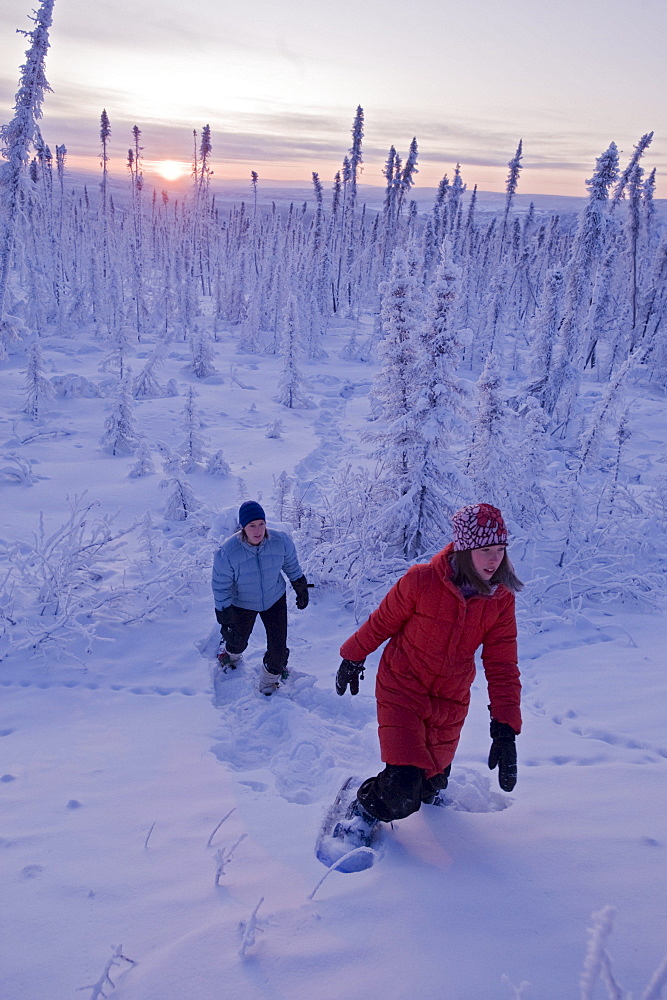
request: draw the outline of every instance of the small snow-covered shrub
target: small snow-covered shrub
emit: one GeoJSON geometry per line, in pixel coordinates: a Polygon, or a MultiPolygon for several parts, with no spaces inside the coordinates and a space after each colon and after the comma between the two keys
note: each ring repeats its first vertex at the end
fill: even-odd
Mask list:
{"type": "Polygon", "coordinates": [[[96,398],[100,396],[100,392],[92,381],[80,375],[71,374],[52,376],[50,379],[55,395],[60,398],[96,398]]]}
{"type": "Polygon", "coordinates": [[[54,528],[48,528],[43,514],[33,538],[4,544],[4,554],[7,569],[0,583],[0,656],[16,651],[51,646],[72,652],[83,645],[89,652],[102,624],[112,622],[127,624],[157,617],[184,594],[199,592],[207,579],[210,563],[209,524],[200,518],[186,545],[162,546],[157,539],[162,532],[148,519],[123,527],[115,527],[116,515],[99,513],[100,501],[90,500],[84,494],[68,498],[69,515],[63,523],[54,528]],[[132,558],[133,551],[142,555],[139,559],[132,558]]]}

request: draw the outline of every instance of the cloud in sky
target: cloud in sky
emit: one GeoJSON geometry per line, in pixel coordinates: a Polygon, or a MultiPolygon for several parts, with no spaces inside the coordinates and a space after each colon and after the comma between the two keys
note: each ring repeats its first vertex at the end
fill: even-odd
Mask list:
{"type": "MultiPolygon", "coordinates": [[[[127,152],[132,124],[142,127],[147,158],[190,159],[193,129],[212,125],[216,175],[241,178],[256,168],[262,176],[307,181],[316,169],[325,181],[332,178],[350,144],[350,128],[357,103],[365,107],[365,182],[380,184],[388,147],[393,143],[404,157],[414,135],[421,146],[419,184],[433,185],[460,160],[467,183],[500,190],[519,138],[524,142],[523,190],[581,194],[596,159],[613,138],[628,154],[642,132],[658,130],[646,164],[667,168],[667,135],[660,135],[667,70],[663,50],[667,16],[664,0],[636,0],[632,18],[621,0],[563,0],[556,6],[529,0],[468,0],[465,6],[450,0],[414,0],[408,9],[394,0],[343,0],[327,9],[308,0],[256,0],[249,6],[225,0],[202,0],[184,11],[182,0],[135,0],[130,10],[119,0],[90,5],[89,0],[56,0],[47,75],[55,93],[45,101],[44,134],[50,144],[65,142],[72,156],[98,158],[99,113],[105,106],[112,121],[112,153],[121,163],[127,152]]],[[[31,27],[26,15],[36,0],[4,0],[0,21],[0,118],[9,117],[26,41],[13,33],[16,27],[31,27]]]]}

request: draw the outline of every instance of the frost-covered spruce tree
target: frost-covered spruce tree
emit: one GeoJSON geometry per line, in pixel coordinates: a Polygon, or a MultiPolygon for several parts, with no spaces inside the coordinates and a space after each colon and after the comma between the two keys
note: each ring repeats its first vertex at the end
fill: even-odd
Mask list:
{"type": "MultiPolygon", "coordinates": [[[[650,258],[653,252],[657,247],[659,240],[659,234],[656,230],[656,210],[654,201],[656,182],[656,168],[653,168],[643,183],[641,217],[642,215],[642,249],[641,258],[644,269],[650,268],[650,258]]],[[[643,272],[642,277],[647,276],[643,272]]]]}
{"type": "Polygon", "coordinates": [[[352,145],[343,163],[343,195],[342,210],[336,269],[336,291],[335,295],[337,304],[344,303],[348,314],[354,313],[353,299],[357,290],[352,278],[357,251],[357,221],[356,217],[358,176],[363,161],[362,148],[364,117],[363,109],[358,105],[352,128],[352,145]]]}
{"type": "Polygon", "coordinates": [[[315,296],[307,293],[304,311],[306,322],[305,351],[309,360],[321,360],[328,356],[323,346],[323,338],[326,328],[325,318],[321,312],[315,296]]]}
{"type": "Polygon", "coordinates": [[[462,199],[467,186],[462,180],[460,162],[455,165],[453,180],[448,192],[448,234],[453,237],[453,246],[457,247],[460,243],[460,234],[456,231],[460,221],[460,214],[462,206],[462,199]]]}
{"type": "Polygon", "coordinates": [[[100,186],[101,194],[102,238],[102,274],[105,282],[109,273],[109,208],[108,185],[108,173],[109,155],[108,148],[111,131],[110,121],[106,109],[103,109],[100,118],[101,159],[102,177],[100,186]]]}
{"type": "Polygon", "coordinates": [[[480,320],[477,334],[473,339],[471,347],[471,367],[477,362],[487,357],[489,353],[494,352],[499,359],[503,355],[505,330],[503,320],[506,314],[506,301],[511,280],[509,264],[501,261],[491,273],[486,291],[480,305],[480,320]]]}
{"type": "Polygon", "coordinates": [[[143,187],[143,177],[141,164],[143,148],[140,144],[141,131],[137,125],[132,128],[133,145],[128,151],[128,167],[130,174],[130,182],[132,205],[132,218],[133,232],[131,242],[131,251],[133,282],[134,317],[137,339],[141,342],[146,315],[146,306],[144,300],[144,261],[142,195],[143,187]]]}
{"type": "Polygon", "coordinates": [[[134,333],[127,324],[112,325],[106,338],[108,352],[101,366],[101,370],[115,372],[121,381],[124,377],[127,365],[126,360],[131,351],[131,344],[134,338],[134,333]]]}
{"type": "Polygon", "coordinates": [[[447,197],[450,185],[449,179],[446,173],[439,182],[432,212],[432,221],[434,240],[438,247],[446,234],[447,224],[447,197]]]}
{"type": "MultiPolygon", "coordinates": [[[[621,404],[623,391],[631,373],[644,357],[644,352],[638,348],[614,373],[602,396],[594,408],[577,441],[577,462],[567,486],[560,521],[565,526],[559,567],[576,562],[581,565],[584,548],[591,540],[597,528],[600,488],[598,475],[591,482],[590,474],[595,472],[606,437],[607,430],[621,404]]],[[[619,557],[618,545],[629,546],[630,552],[639,539],[632,541],[626,530],[624,540],[618,538],[616,550],[611,557],[612,563],[619,557]]],[[[597,565],[584,573],[597,572],[601,576],[605,576],[605,569],[601,562],[602,554],[597,552],[597,565]]],[[[605,514],[603,529],[608,530],[608,523],[605,514]]],[[[585,586],[592,586],[591,580],[585,586]]]]}
{"type": "Polygon", "coordinates": [[[458,454],[460,443],[468,437],[467,423],[469,412],[465,385],[455,374],[461,360],[462,346],[454,330],[456,301],[460,288],[460,270],[446,260],[446,243],[429,293],[424,324],[418,334],[414,379],[416,390],[413,418],[415,443],[412,449],[411,470],[412,489],[403,505],[406,524],[404,554],[409,560],[441,546],[447,534],[449,518],[469,491],[458,468],[458,454]]]}
{"type": "Polygon", "coordinates": [[[636,346],[637,333],[636,331],[638,303],[639,257],[642,215],[642,198],[644,190],[644,172],[640,164],[636,163],[629,175],[627,186],[628,192],[628,207],[624,227],[624,232],[626,243],[626,248],[631,324],[632,329],[631,340],[631,350],[636,346]]]}
{"type": "Polygon", "coordinates": [[[245,307],[243,318],[239,327],[238,351],[242,353],[260,353],[262,348],[261,335],[261,289],[256,286],[250,290],[249,297],[245,307]]]}
{"type": "Polygon", "coordinates": [[[468,475],[475,487],[476,496],[516,515],[520,510],[520,497],[523,486],[518,478],[515,457],[516,444],[513,423],[516,418],[505,402],[501,375],[495,355],[491,353],[487,358],[483,370],[477,383],[477,413],[473,428],[473,438],[467,470],[468,475]]]}
{"type": "Polygon", "coordinates": [[[157,373],[164,364],[165,358],[165,349],[163,344],[158,344],[150,355],[138,376],[133,380],[133,398],[160,398],[166,394],[158,380],[157,373]]]}
{"type": "Polygon", "coordinates": [[[199,379],[203,379],[215,374],[214,351],[208,331],[203,322],[195,323],[195,328],[190,340],[190,346],[192,357],[188,370],[199,379]]]}
{"type": "Polygon", "coordinates": [[[273,479],[274,487],[272,494],[272,499],[274,503],[274,508],[276,519],[280,522],[285,521],[287,516],[287,498],[291,493],[295,483],[295,480],[289,477],[284,469],[278,477],[274,475],[273,479]]]}
{"type": "Polygon", "coordinates": [[[536,397],[542,403],[549,392],[548,387],[552,372],[554,346],[556,342],[561,318],[562,292],[564,282],[563,273],[560,268],[554,268],[547,274],[542,291],[539,307],[532,324],[530,335],[530,347],[528,357],[528,371],[529,381],[525,389],[526,395],[536,397]]]}
{"type": "Polygon", "coordinates": [[[545,487],[549,480],[546,473],[548,454],[548,438],[546,432],[548,418],[541,406],[539,400],[533,396],[528,396],[517,413],[522,427],[518,444],[513,450],[519,472],[518,479],[518,488],[514,495],[514,507],[518,521],[523,527],[533,524],[542,526],[548,509],[548,497],[545,487]]]}
{"type": "MultiPolygon", "coordinates": [[[[383,339],[379,348],[382,364],[375,378],[369,396],[373,416],[377,417],[382,413],[382,423],[389,440],[396,441],[390,426],[396,418],[402,419],[410,413],[415,387],[411,378],[416,358],[417,333],[423,320],[423,307],[420,290],[414,276],[410,274],[406,252],[399,247],[393,253],[389,277],[379,286],[381,296],[380,327],[383,339]]],[[[381,440],[375,434],[382,435],[382,431],[373,432],[373,440],[381,440]]],[[[403,467],[403,460],[399,459],[399,466],[403,467]]]]}
{"type": "Polygon", "coordinates": [[[400,179],[402,171],[401,161],[393,144],[389,151],[387,159],[383,168],[383,174],[386,179],[385,193],[382,216],[383,222],[381,257],[383,267],[390,258],[394,245],[394,233],[397,216],[398,193],[400,186],[400,179]]]}
{"type": "Polygon", "coordinates": [[[197,393],[193,387],[189,387],[186,402],[182,414],[185,437],[179,448],[179,453],[181,457],[181,467],[184,472],[191,473],[201,468],[206,460],[207,456],[204,439],[199,432],[201,425],[201,419],[195,401],[197,393]]]}
{"type": "Polygon", "coordinates": [[[508,163],[509,171],[506,183],[506,192],[505,207],[499,236],[498,251],[498,258],[502,257],[506,244],[508,221],[512,205],[518,186],[520,171],[522,168],[521,162],[522,156],[522,140],[520,140],[514,156],[508,163]]]}
{"type": "Polygon", "coordinates": [[[610,377],[619,348],[619,335],[623,338],[626,332],[618,321],[618,302],[616,296],[616,262],[618,254],[618,243],[611,240],[598,271],[589,312],[588,329],[589,342],[584,366],[598,370],[598,379],[605,381],[610,377]],[[605,348],[606,357],[601,357],[600,346],[605,348]]]}
{"type": "Polygon", "coordinates": [[[164,514],[164,520],[180,522],[185,521],[203,507],[189,483],[176,477],[161,483],[162,488],[171,488],[165,507],[164,514]]]}
{"type": "Polygon", "coordinates": [[[45,62],[49,44],[49,29],[52,23],[53,0],[42,0],[32,20],[35,26],[31,32],[22,32],[31,42],[26,54],[26,63],[22,66],[13,119],[0,128],[0,149],[6,161],[0,168],[0,355],[6,354],[5,344],[10,333],[5,324],[5,308],[16,230],[20,209],[20,194],[22,186],[27,189],[27,171],[32,145],[42,140],[38,123],[42,115],[42,105],[45,93],[51,90],[45,75],[45,62]]]}
{"type": "MultiPolygon", "coordinates": [[[[617,174],[615,178],[616,184],[610,204],[610,209],[612,212],[624,197],[627,184],[634,169],[653,139],[654,132],[643,134],[634,148],[633,154],[627,166],[620,176],[617,174]]],[[[614,143],[611,144],[616,148],[614,143]]]]}
{"type": "Polygon", "coordinates": [[[573,241],[566,273],[562,322],[560,328],[558,350],[551,379],[544,397],[544,407],[550,415],[557,411],[557,418],[566,427],[578,391],[588,346],[587,323],[596,273],[605,239],[609,191],[617,171],[617,151],[613,142],[596,162],[596,169],[592,178],[586,182],[589,190],[589,201],[581,214],[573,241]]]}
{"type": "Polygon", "coordinates": [[[24,411],[31,419],[38,420],[42,413],[44,405],[55,398],[53,386],[45,375],[41,346],[38,338],[34,336],[27,348],[27,362],[24,371],[25,378],[24,387],[26,395],[26,400],[24,411]]]}
{"type": "Polygon", "coordinates": [[[145,476],[155,474],[155,468],[153,463],[150,449],[146,441],[142,440],[138,450],[137,459],[136,463],[132,466],[128,474],[129,478],[141,478],[145,476]]]}
{"type": "Polygon", "coordinates": [[[413,501],[416,492],[413,477],[415,466],[423,464],[424,444],[418,427],[415,423],[415,403],[420,387],[416,382],[415,371],[419,355],[418,332],[423,322],[423,309],[418,281],[410,272],[405,251],[397,247],[393,254],[389,278],[379,286],[382,296],[381,320],[384,337],[378,348],[381,359],[381,366],[375,378],[371,393],[372,412],[376,419],[376,426],[363,437],[373,444],[372,456],[382,461],[382,479],[396,499],[383,510],[382,523],[377,526],[387,540],[406,555],[414,550],[413,501]]]}
{"type": "Polygon", "coordinates": [[[413,137],[403,170],[399,172],[398,177],[395,173],[394,181],[398,184],[397,214],[400,215],[403,206],[407,197],[415,182],[415,175],[419,172],[417,168],[418,156],[418,144],[415,136],[413,137]]]}
{"type": "Polygon", "coordinates": [[[461,268],[453,264],[448,253],[449,245],[445,243],[441,246],[440,259],[426,298],[425,321],[418,334],[419,350],[420,354],[416,367],[417,382],[424,388],[429,408],[440,425],[436,436],[439,443],[446,452],[450,449],[452,436],[460,438],[465,435],[470,416],[470,403],[466,383],[456,377],[456,372],[462,361],[463,346],[458,333],[456,322],[458,302],[461,292],[461,268]]]}
{"type": "Polygon", "coordinates": [[[231,476],[231,469],[225,458],[222,450],[217,450],[209,459],[206,465],[206,474],[213,476],[218,476],[222,477],[231,476]]]}
{"type": "Polygon", "coordinates": [[[327,241],[325,220],[323,204],[323,187],[318,174],[313,171],[312,178],[316,202],[316,208],[309,236],[310,266],[312,273],[312,284],[313,292],[322,315],[328,315],[331,309],[330,285],[331,277],[331,267],[330,248],[327,241]]]}
{"type": "Polygon", "coordinates": [[[360,104],[356,110],[355,117],[351,131],[352,137],[352,145],[349,152],[350,174],[350,205],[353,212],[356,206],[358,176],[363,162],[362,147],[362,142],[364,134],[364,112],[360,104]]]}
{"type": "Polygon", "coordinates": [[[131,388],[131,369],[127,368],[123,379],[119,382],[117,396],[112,410],[105,422],[104,431],[100,439],[100,443],[105,451],[113,455],[129,455],[134,453],[140,443],[140,439],[135,429],[131,388]]]}
{"type": "Polygon", "coordinates": [[[194,204],[192,214],[192,229],[191,276],[199,278],[202,295],[211,295],[209,211],[210,178],[212,174],[210,164],[212,146],[210,125],[206,124],[202,129],[198,160],[197,161],[196,140],[193,168],[194,190],[194,204]]]}
{"type": "Polygon", "coordinates": [[[282,318],[282,368],[278,383],[275,401],[289,408],[310,408],[313,404],[304,389],[305,379],[297,364],[297,357],[299,350],[298,344],[300,332],[299,318],[296,297],[291,290],[287,295],[282,318]]]}
{"type": "Polygon", "coordinates": [[[647,347],[647,357],[651,367],[652,377],[657,375],[662,385],[667,386],[667,234],[665,234],[655,256],[651,278],[647,285],[643,303],[640,330],[640,339],[647,347]]]}

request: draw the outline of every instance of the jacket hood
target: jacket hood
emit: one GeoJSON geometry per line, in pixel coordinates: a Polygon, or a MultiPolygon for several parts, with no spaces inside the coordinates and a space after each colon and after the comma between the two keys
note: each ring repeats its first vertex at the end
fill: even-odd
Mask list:
{"type": "Polygon", "coordinates": [[[454,543],[450,542],[445,548],[437,553],[431,558],[430,562],[442,579],[451,583],[453,574],[449,559],[454,551],[454,543]]]}

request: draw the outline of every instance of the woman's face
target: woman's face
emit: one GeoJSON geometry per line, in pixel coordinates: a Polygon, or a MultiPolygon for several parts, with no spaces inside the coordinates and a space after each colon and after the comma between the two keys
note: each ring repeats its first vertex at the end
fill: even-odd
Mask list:
{"type": "Polygon", "coordinates": [[[264,519],[260,519],[249,522],[245,526],[244,531],[248,542],[252,545],[259,545],[265,536],[266,527],[266,523],[264,519]]]}
{"type": "Polygon", "coordinates": [[[486,582],[490,580],[500,565],[502,561],[505,551],[505,546],[501,545],[492,545],[481,548],[472,550],[471,555],[473,566],[478,575],[486,582]]]}

